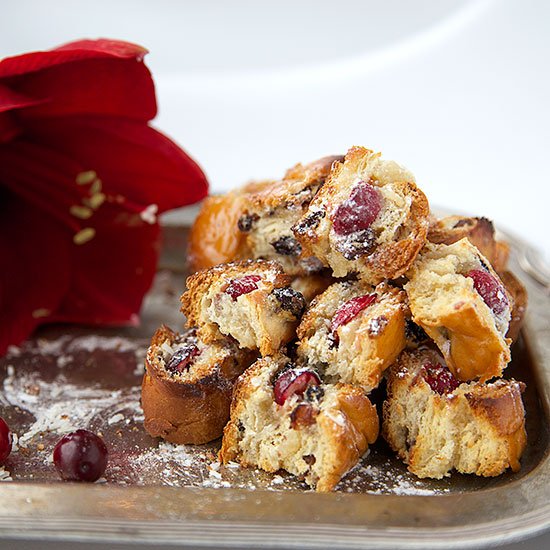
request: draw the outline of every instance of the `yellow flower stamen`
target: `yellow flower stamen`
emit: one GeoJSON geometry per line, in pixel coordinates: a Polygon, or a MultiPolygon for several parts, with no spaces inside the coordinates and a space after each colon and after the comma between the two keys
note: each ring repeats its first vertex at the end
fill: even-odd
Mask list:
{"type": "Polygon", "coordinates": [[[38,308],[32,312],[32,317],[36,319],[39,318],[47,317],[51,314],[51,310],[44,308],[38,308]]]}
{"type": "Polygon", "coordinates": [[[100,193],[102,189],[102,181],[98,178],[96,178],[93,182],[90,188],[90,194],[93,195],[100,193]]]}
{"type": "Polygon", "coordinates": [[[95,229],[90,227],[82,229],[73,236],[73,240],[74,244],[79,245],[84,244],[94,238],[96,233],[95,229]]]}
{"type": "Polygon", "coordinates": [[[80,219],[87,219],[91,217],[93,213],[92,209],[85,206],[76,205],[72,205],[70,208],[70,213],[74,216],[80,219]]]}
{"type": "Polygon", "coordinates": [[[82,202],[86,205],[90,207],[95,210],[101,206],[106,199],[106,195],[102,193],[97,193],[88,198],[84,198],[82,202]]]}
{"type": "Polygon", "coordinates": [[[97,173],[93,170],[88,170],[90,171],[85,171],[81,172],[76,176],[76,180],[75,180],[78,185],[86,185],[92,183],[97,177],[97,173]]]}

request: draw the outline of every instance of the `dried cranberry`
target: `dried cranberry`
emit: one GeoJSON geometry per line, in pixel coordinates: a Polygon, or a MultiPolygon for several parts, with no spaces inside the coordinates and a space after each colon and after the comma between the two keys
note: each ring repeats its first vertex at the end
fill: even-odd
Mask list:
{"type": "Polygon", "coordinates": [[[166,365],[166,370],[173,373],[181,373],[191,365],[195,357],[201,353],[199,349],[194,343],[185,343],[182,347],[178,348],[166,365]]]}
{"type": "Polygon", "coordinates": [[[288,368],[282,372],[275,382],[274,389],[275,402],[280,405],[284,404],[288,398],[294,395],[302,395],[309,386],[315,386],[320,385],[321,381],[316,373],[310,370],[304,369],[288,368]]]}
{"type": "Polygon", "coordinates": [[[376,301],[377,295],[373,293],[373,294],[356,297],[349,300],[338,308],[331,322],[330,328],[332,337],[335,342],[338,342],[337,329],[353,320],[358,314],[376,301]]]}
{"type": "Polygon", "coordinates": [[[453,375],[448,368],[438,363],[435,365],[428,361],[422,366],[422,375],[425,381],[427,382],[431,389],[441,395],[453,392],[461,384],[453,375]]]}
{"type": "Polygon", "coordinates": [[[299,403],[292,412],[290,416],[290,427],[293,429],[300,429],[314,424],[316,418],[318,414],[318,410],[308,403],[299,403]]]}
{"type": "Polygon", "coordinates": [[[382,206],[382,200],[379,192],[371,183],[360,181],[352,190],[348,199],[340,204],[336,209],[332,217],[333,224],[335,232],[340,235],[347,235],[368,229],[380,213],[382,206]]]}
{"type": "Polygon", "coordinates": [[[241,278],[231,280],[226,288],[225,292],[231,296],[235,302],[239,296],[246,294],[258,289],[257,283],[262,279],[259,275],[248,275],[241,278]]]}
{"type": "Polygon", "coordinates": [[[12,446],[12,435],[8,425],[3,418],[0,418],[0,464],[3,464],[11,452],[12,446]]]}
{"type": "Polygon", "coordinates": [[[509,306],[509,304],[505,289],[499,281],[489,272],[482,270],[471,270],[465,275],[473,280],[474,287],[475,289],[489,308],[497,315],[498,315],[505,311],[509,306]]]}
{"type": "Polygon", "coordinates": [[[299,256],[302,251],[302,247],[294,237],[290,236],[284,236],[270,243],[277,253],[281,255],[292,256],[299,256]]]}
{"type": "Polygon", "coordinates": [[[70,481],[81,481],[94,482],[102,476],[106,469],[108,452],[104,442],[98,435],[86,430],[80,429],[72,433],[65,435],[56,445],[54,449],[53,456],[55,466],[62,479],[70,481]]]}

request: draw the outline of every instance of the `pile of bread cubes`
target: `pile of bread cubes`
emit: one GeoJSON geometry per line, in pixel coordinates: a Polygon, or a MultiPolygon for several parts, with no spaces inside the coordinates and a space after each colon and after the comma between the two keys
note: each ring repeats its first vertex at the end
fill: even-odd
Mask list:
{"type": "Polygon", "coordinates": [[[281,180],[256,182],[222,196],[211,196],[205,201],[191,231],[189,247],[190,263],[197,272],[189,277],[181,302],[188,329],[181,335],[164,326],[155,333],[147,355],[142,395],[146,431],[174,443],[200,444],[222,437],[220,461],[234,461],[270,472],[286,470],[319,491],[331,491],[381,434],[415,476],[440,479],[453,471],[493,477],[510,468],[517,472],[526,441],[522,382],[500,378],[510,359],[510,345],[519,332],[527,301],[525,288],[507,269],[509,246],[496,240],[492,223],[488,219],[453,216],[437,220],[430,212],[428,200],[409,171],[363,147],[352,147],[347,154],[292,167],[281,180]],[[368,395],[382,383],[386,392],[380,416],[368,395]]]}

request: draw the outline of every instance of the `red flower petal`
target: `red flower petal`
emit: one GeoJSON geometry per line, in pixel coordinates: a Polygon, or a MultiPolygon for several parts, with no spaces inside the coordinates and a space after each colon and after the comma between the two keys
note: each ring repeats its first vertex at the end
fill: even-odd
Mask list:
{"type": "MultiPolygon", "coordinates": [[[[152,204],[156,204],[160,212],[196,202],[207,194],[208,186],[206,178],[196,163],[185,154],[181,149],[165,136],[147,125],[129,120],[93,117],[68,117],[49,122],[43,121],[32,125],[31,134],[36,142],[50,150],[60,152],[69,159],[77,159],[82,170],[94,170],[102,181],[105,193],[130,209],[141,210],[152,204]]],[[[69,187],[73,189],[76,172],[67,172],[69,187]]]]}
{"type": "MultiPolygon", "coordinates": [[[[38,218],[54,218],[65,226],[64,244],[69,250],[69,262],[72,267],[71,280],[64,299],[47,320],[100,324],[124,324],[136,322],[142,298],[152,282],[157,264],[159,227],[154,222],[154,210],[145,215],[143,209],[156,203],[159,212],[198,200],[207,193],[206,179],[197,165],[169,140],[145,124],[123,119],[103,118],[69,117],[31,125],[29,134],[0,147],[0,182],[42,211],[38,218]],[[84,170],[93,175],[87,183],[79,184],[78,179],[84,170]],[[93,204],[93,197],[99,194],[103,199],[93,204]],[[76,235],[85,236],[81,244],[74,244],[81,239],[76,235]],[[78,208],[88,213],[83,218],[78,208]]],[[[42,270],[58,270],[55,265],[44,263],[42,270]]]]}
{"type": "Polygon", "coordinates": [[[3,207],[0,219],[0,256],[2,260],[2,268],[0,274],[0,355],[4,354],[9,344],[18,344],[27,337],[37,325],[47,319],[50,313],[58,308],[69,287],[71,272],[68,247],[66,241],[64,229],[52,219],[43,215],[41,211],[0,188],[0,203],[3,207]]]}
{"type": "Polygon", "coordinates": [[[40,104],[43,100],[38,100],[11,89],[9,87],[5,86],[0,83],[0,113],[7,111],[40,104]]]}
{"type": "Polygon", "coordinates": [[[147,50],[138,45],[122,41],[106,39],[84,40],[68,43],[52,50],[35,52],[7,58],[0,61],[0,78],[16,76],[38,71],[59,65],[87,59],[114,58],[142,60],[147,50]]]}
{"type": "MultiPolygon", "coordinates": [[[[84,41],[66,46],[62,49],[10,58],[0,62],[0,80],[16,94],[32,97],[37,105],[21,114],[26,117],[62,116],[76,114],[99,114],[133,118],[137,120],[148,121],[156,115],[156,104],[154,84],[149,71],[142,61],[145,50],[136,45],[112,41],[84,41]]],[[[6,109],[0,93],[0,109],[6,109]]]]}

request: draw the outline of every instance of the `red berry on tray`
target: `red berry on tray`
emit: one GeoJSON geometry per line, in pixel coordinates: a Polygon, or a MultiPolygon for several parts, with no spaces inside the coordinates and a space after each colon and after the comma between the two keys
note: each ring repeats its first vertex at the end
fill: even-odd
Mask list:
{"type": "Polygon", "coordinates": [[[86,430],[80,429],[72,433],[65,435],[56,445],[53,453],[54,463],[56,468],[62,479],[69,481],[81,481],[94,482],[102,476],[106,469],[108,452],[104,442],[98,435],[86,430]]]}
{"type": "Polygon", "coordinates": [[[489,272],[479,269],[481,270],[471,270],[465,275],[473,280],[474,287],[487,305],[497,315],[503,312],[509,305],[508,299],[505,291],[501,283],[489,272]]]}
{"type": "Polygon", "coordinates": [[[9,455],[11,451],[12,447],[12,435],[8,425],[3,418],[0,418],[0,464],[3,464],[9,455]]]}
{"type": "Polygon", "coordinates": [[[236,279],[232,279],[226,289],[225,292],[231,296],[235,302],[240,295],[246,294],[258,289],[257,283],[262,279],[259,275],[248,275],[241,278],[236,279]]]}
{"type": "Polygon", "coordinates": [[[441,395],[452,393],[461,384],[453,375],[448,368],[440,364],[435,365],[427,361],[422,368],[422,374],[425,381],[427,382],[431,389],[441,395]]]}
{"type": "Polygon", "coordinates": [[[274,390],[275,402],[280,405],[283,405],[287,399],[296,394],[301,396],[309,386],[319,386],[321,382],[316,373],[310,370],[290,368],[282,372],[274,384],[274,390]]]}
{"type": "Polygon", "coordinates": [[[377,217],[382,207],[382,202],[380,193],[371,183],[360,181],[353,189],[348,199],[340,204],[332,216],[334,229],[337,234],[342,235],[347,235],[368,229],[377,217]]]}
{"type": "Polygon", "coordinates": [[[338,308],[331,322],[331,326],[330,327],[333,338],[336,338],[336,333],[337,329],[353,320],[358,314],[376,301],[377,295],[373,293],[368,295],[359,296],[351,299],[338,308]]]}

